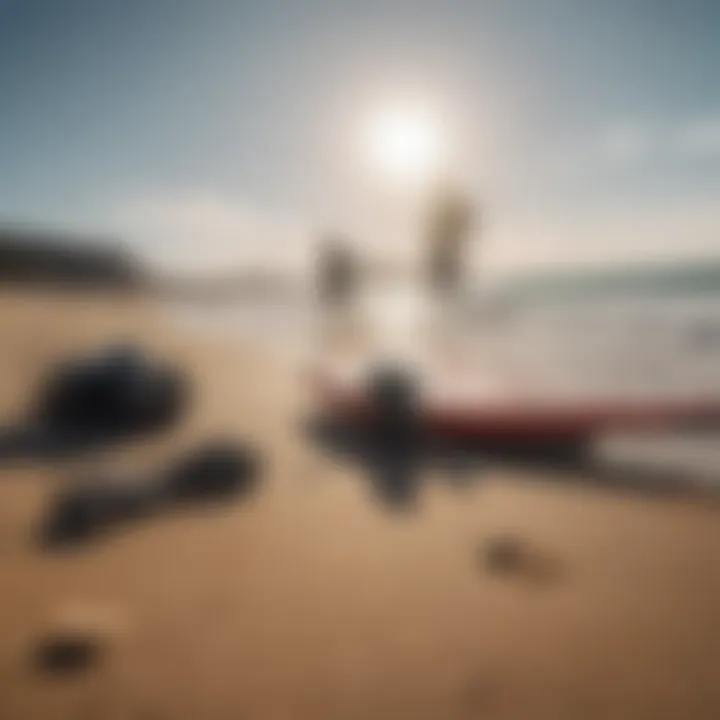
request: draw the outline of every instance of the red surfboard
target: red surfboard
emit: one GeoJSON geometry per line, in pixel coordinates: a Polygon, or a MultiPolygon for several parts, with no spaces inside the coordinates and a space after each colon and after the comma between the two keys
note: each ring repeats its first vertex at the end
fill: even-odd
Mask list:
{"type": "Polygon", "coordinates": [[[622,382],[611,372],[610,362],[596,362],[594,370],[588,363],[553,360],[542,362],[520,350],[498,352],[497,342],[492,348],[466,341],[476,330],[457,328],[438,339],[438,333],[423,333],[407,321],[411,313],[392,325],[393,308],[378,298],[375,313],[365,314],[363,342],[325,343],[310,367],[309,377],[315,400],[321,411],[338,418],[360,421],[373,415],[373,403],[368,388],[368,376],[375,363],[391,361],[417,378],[420,418],[429,430],[448,436],[505,439],[559,440],[586,437],[603,431],[672,429],[713,425],[720,428],[720,383],[705,388],[695,383],[670,383],[660,378],[650,382],[643,371],[629,372],[622,382]],[[405,353],[398,351],[403,333],[405,353]],[[554,362],[554,372],[547,372],[554,362]]]}

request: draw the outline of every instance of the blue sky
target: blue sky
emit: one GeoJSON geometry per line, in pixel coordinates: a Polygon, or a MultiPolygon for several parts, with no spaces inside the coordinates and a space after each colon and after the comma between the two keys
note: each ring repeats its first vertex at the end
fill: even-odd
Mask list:
{"type": "Polygon", "coordinates": [[[0,0],[0,219],[118,233],[159,254],[184,254],[198,260],[208,253],[272,252],[290,257],[314,228],[342,227],[371,247],[405,246],[407,210],[387,207],[379,180],[370,176],[353,155],[356,120],[377,101],[411,90],[435,104],[449,120],[460,173],[473,196],[487,208],[487,261],[511,266],[532,263],[588,262],[720,254],[720,3],[713,0],[427,0],[234,0],[0,0]]]}

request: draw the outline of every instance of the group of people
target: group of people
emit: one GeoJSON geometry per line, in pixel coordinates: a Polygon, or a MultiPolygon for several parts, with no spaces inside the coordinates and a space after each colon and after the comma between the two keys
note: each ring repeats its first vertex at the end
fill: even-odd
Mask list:
{"type": "MultiPolygon", "coordinates": [[[[464,280],[463,273],[467,265],[467,237],[470,226],[472,209],[468,201],[458,193],[447,190],[438,194],[428,213],[424,243],[426,250],[423,270],[424,284],[433,296],[439,299],[447,299],[457,294],[464,280]]],[[[332,236],[325,239],[319,249],[316,274],[318,296],[322,305],[328,307],[343,307],[356,295],[361,275],[359,263],[349,243],[342,236],[332,236]]]]}

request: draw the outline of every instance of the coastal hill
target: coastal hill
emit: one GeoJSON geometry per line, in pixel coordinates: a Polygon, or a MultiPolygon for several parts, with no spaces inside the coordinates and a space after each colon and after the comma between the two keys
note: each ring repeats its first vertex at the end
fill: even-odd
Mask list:
{"type": "Polygon", "coordinates": [[[71,287],[115,289],[129,290],[138,288],[143,284],[146,274],[137,260],[121,244],[105,238],[94,238],[50,231],[6,226],[0,229],[0,284],[32,284],[71,287]]]}

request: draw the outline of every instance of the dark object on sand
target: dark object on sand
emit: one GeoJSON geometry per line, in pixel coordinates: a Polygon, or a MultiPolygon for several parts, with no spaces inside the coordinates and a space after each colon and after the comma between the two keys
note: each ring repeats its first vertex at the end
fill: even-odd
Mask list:
{"type": "Polygon", "coordinates": [[[45,546],[54,547],[60,546],[65,547],[87,541],[118,523],[141,517],[152,511],[158,505],[158,496],[155,486],[151,483],[114,483],[108,484],[97,481],[90,483],[83,483],[61,492],[52,503],[42,528],[42,541],[45,546]]]}
{"type": "Polygon", "coordinates": [[[91,357],[67,361],[51,373],[40,395],[38,411],[43,424],[70,432],[86,433],[90,435],[151,431],[165,427],[177,421],[189,403],[189,384],[185,376],[173,367],[151,360],[139,349],[133,346],[117,346],[91,357]]]}
{"type": "Polygon", "coordinates": [[[367,381],[367,395],[369,400],[371,432],[376,439],[393,447],[399,452],[407,453],[415,449],[418,442],[420,389],[415,377],[408,370],[392,365],[380,365],[371,369],[367,381]]]}
{"type": "Polygon", "coordinates": [[[370,412],[368,420],[368,438],[374,465],[373,480],[384,502],[398,508],[412,506],[418,490],[418,470],[423,449],[419,429],[419,399],[420,391],[415,377],[403,368],[392,365],[379,365],[371,370],[367,380],[367,393],[370,404],[370,412]]]}
{"type": "Polygon", "coordinates": [[[52,502],[41,529],[41,541],[46,548],[69,548],[86,542],[124,523],[146,517],[178,503],[217,501],[245,495],[255,487],[259,472],[259,459],[255,452],[242,443],[230,441],[209,443],[190,453],[165,472],[149,474],[144,482],[109,480],[95,478],[61,491],[52,502]]]}
{"type": "Polygon", "coordinates": [[[368,391],[371,403],[381,419],[390,418],[394,420],[401,419],[405,421],[412,419],[418,402],[419,391],[416,381],[411,372],[393,364],[380,364],[370,369],[368,380],[368,391]]]}
{"type": "Polygon", "coordinates": [[[168,473],[163,484],[165,496],[173,500],[190,501],[221,499],[231,495],[244,494],[254,486],[259,472],[259,458],[251,448],[235,441],[218,441],[207,444],[187,455],[168,473]]]}
{"type": "Polygon", "coordinates": [[[99,659],[102,651],[101,643],[94,637],[85,633],[74,631],[63,631],[44,638],[35,651],[32,660],[36,669],[46,674],[58,676],[66,676],[85,671],[99,659]]]}
{"type": "Polygon", "coordinates": [[[567,570],[559,559],[538,549],[522,539],[508,535],[493,537],[477,548],[477,563],[484,569],[493,574],[507,577],[511,576],[538,587],[545,587],[553,584],[565,576],[567,570]]]}
{"type": "Polygon", "coordinates": [[[508,574],[520,571],[527,565],[527,546],[521,539],[507,535],[492,538],[479,548],[479,559],[490,572],[497,574],[508,574]]]}

